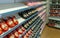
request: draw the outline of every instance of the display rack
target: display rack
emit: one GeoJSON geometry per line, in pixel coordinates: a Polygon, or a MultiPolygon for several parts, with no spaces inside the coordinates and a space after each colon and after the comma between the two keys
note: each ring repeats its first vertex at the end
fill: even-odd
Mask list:
{"type": "Polygon", "coordinates": [[[35,24],[36,25],[35,27],[37,28],[34,29],[35,31],[34,32],[36,32],[36,33],[34,33],[35,35],[34,37],[31,35],[30,38],[36,38],[38,33],[40,33],[41,28],[39,26],[41,26],[42,22],[41,20],[39,21],[35,24]],[[37,24],[39,25],[37,26],[37,24]],[[40,21],[41,21],[41,22],[40,21]],[[39,23],[40,22],[40,23],[39,23]],[[39,23],[39,24],[38,23],[39,23]],[[36,27],[37,26],[37,27],[36,27]],[[36,32],[37,31],[37,32],[36,32]]]}
{"type": "MultiPolygon", "coordinates": [[[[4,18],[8,16],[11,16],[11,15],[17,14],[18,12],[22,12],[22,11],[29,10],[29,9],[38,8],[38,7],[44,7],[41,10],[37,10],[37,12],[35,14],[32,15],[28,18],[27,19],[24,19],[20,17],[21,22],[17,25],[12,28],[9,30],[0,35],[0,38],[2,38],[4,37],[16,29],[16,28],[18,28],[19,26],[22,26],[22,24],[24,24],[25,22],[34,17],[36,14],[40,19],[43,15],[40,18],[38,14],[41,13],[42,11],[46,10],[46,4],[47,4],[47,2],[43,2],[34,6],[26,6],[26,5],[20,3],[16,3],[16,4],[0,4],[1,8],[0,8],[0,18],[2,18],[2,17],[4,18]],[[2,6],[5,6],[5,7],[2,7],[2,6]],[[10,5],[8,6],[8,5],[10,5]],[[22,19],[23,19],[23,20],[22,19]]],[[[21,36],[19,36],[19,38],[22,38],[23,35],[25,35],[32,27],[36,25],[37,26],[37,25],[40,21],[38,19],[35,22],[31,24],[28,29],[26,29],[26,31],[21,36]],[[36,22],[38,22],[36,23],[36,22]]],[[[38,31],[36,32],[35,38],[37,37],[38,38],[37,36],[40,33],[41,28],[38,29],[38,31]]],[[[41,26],[41,24],[38,25],[41,26]]],[[[45,22],[43,21],[43,22],[45,22]]],[[[46,13],[46,12],[45,12],[46,13]]],[[[43,20],[43,19],[42,19],[43,20]]]]}
{"type": "Polygon", "coordinates": [[[46,4],[46,2],[42,2],[41,4],[38,4],[34,6],[27,6],[23,4],[18,3],[14,4],[0,4],[1,5],[0,10],[0,17],[5,16],[13,15],[14,14],[28,9],[35,8],[40,6],[44,6],[42,5],[46,4]],[[4,5],[4,9],[3,7],[4,5]]]}
{"type": "MultiPolygon", "coordinates": [[[[37,27],[39,28],[34,37],[35,38],[39,38],[36,36],[38,36],[41,30],[41,28],[37,27]]],[[[42,21],[39,25],[41,26],[42,21]]]]}
{"type": "MultiPolygon", "coordinates": [[[[60,15],[59,17],[60,13],[60,0],[51,0],[50,3],[50,10],[49,14],[50,12],[49,20],[60,21],[60,15]]],[[[59,24],[54,26],[53,25],[49,27],[52,27],[59,28],[59,24]]],[[[57,23],[57,22],[56,21],[56,23],[57,23]]]]}
{"type": "Polygon", "coordinates": [[[0,36],[0,37],[4,37],[5,36],[17,28],[22,25],[22,24],[30,19],[36,15],[37,13],[33,15],[29,18],[25,20],[23,20],[17,25],[11,29],[1,35],[0,36]]]}
{"type": "Polygon", "coordinates": [[[39,23],[38,22],[38,18],[26,31],[19,37],[22,38],[22,36],[26,34],[28,30],[29,31],[34,25],[35,24],[39,23]],[[37,22],[37,23],[36,23],[36,22],[37,22]]]}

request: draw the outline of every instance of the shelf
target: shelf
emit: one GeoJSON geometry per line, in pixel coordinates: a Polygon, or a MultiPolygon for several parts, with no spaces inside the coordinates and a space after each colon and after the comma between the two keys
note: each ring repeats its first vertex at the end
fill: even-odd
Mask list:
{"type": "MultiPolygon", "coordinates": [[[[5,36],[14,30],[20,26],[21,26],[22,23],[26,21],[24,20],[23,20],[20,22],[21,23],[12,28],[0,35],[1,38],[5,36]]],[[[21,17],[20,20],[22,19],[21,17]]]]}
{"type": "Polygon", "coordinates": [[[12,15],[19,12],[20,11],[22,11],[27,10],[28,6],[25,5],[20,3],[17,3],[13,4],[0,4],[0,18],[6,16],[12,15]]]}
{"type": "MultiPolygon", "coordinates": [[[[33,8],[35,8],[39,6],[41,6],[47,3],[46,2],[33,6],[27,6],[21,3],[8,4],[0,4],[0,18],[3,17],[10,16],[19,12],[33,8]]],[[[19,24],[12,28],[0,35],[0,38],[2,38],[14,30],[20,26],[25,22],[32,18],[37,14],[39,13],[37,13],[33,15],[27,19],[21,21],[19,24]]],[[[27,30],[23,35],[35,24],[34,22],[27,30]]],[[[22,18],[21,17],[21,19],[22,19],[22,18]]]]}
{"type": "Polygon", "coordinates": [[[58,4],[52,3],[49,4],[52,5],[60,5],[60,2],[59,4],[57,3],[58,4]]]}
{"type": "Polygon", "coordinates": [[[1,38],[5,36],[17,28],[23,23],[27,21],[37,14],[39,13],[37,13],[33,15],[27,19],[23,21],[20,21],[22,22],[11,29],[1,35],[0,36],[1,38]]]}
{"type": "Polygon", "coordinates": [[[56,24],[55,26],[49,26],[47,27],[55,28],[60,30],[60,24],[56,24]]]}
{"type": "Polygon", "coordinates": [[[40,17],[43,17],[45,15],[46,12],[46,10],[45,10],[42,12],[43,14],[40,14],[40,17]],[[43,12],[44,12],[44,13],[43,12]]]}
{"type": "Polygon", "coordinates": [[[37,21],[38,21],[38,19],[32,25],[30,25],[30,27],[19,38],[22,38],[22,36],[24,36],[27,33],[27,31],[29,31],[34,26],[35,23],[37,24],[38,22],[37,21]],[[37,22],[37,23],[36,23],[37,22]]]}
{"type": "Polygon", "coordinates": [[[48,6],[45,5],[43,6],[38,8],[37,10],[40,11],[48,6]]]}
{"type": "Polygon", "coordinates": [[[48,2],[40,2],[40,3],[34,6],[28,6],[23,3],[16,3],[4,4],[0,4],[0,10],[4,10],[12,8],[10,9],[13,10],[11,9],[18,10],[14,8],[18,8],[17,7],[20,9],[23,9],[18,7],[20,7],[26,8],[31,7],[36,7],[40,5],[46,4],[48,2]],[[25,6],[27,7],[24,7],[25,6]]]}
{"type": "Polygon", "coordinates": [[[46,2],[42,2],[34,6],[30,6],[34,8],[42,6],[48,3],[46,2]]]}
{"type": "MultiPolygon", "coordinates": [[[[50,12],[50,14],[59,14],[60,13],[57,9],[57,12],[50,12]]],[[[60,10],[60,9],[59,8],[59,10],[60,10]]]]}
{"type": "Polygon", "coordinates": [[[37,37],[40,32],[40,28],[39,28],[34,37],[34,38],[38,38],[37,37]]]}
{"type": "Polygon", "coordinates": [[[40,19],[34,26],[36,26],[34,30],[33,31],[34,34],[38,29],[40,26],[38,25],[42,22],[41,21],[40,19]]]}
{"type": "Polygon", "coordinates": [[[40,29],[41,30],[40,28],[36,35],[36,38],[38,38],[38,37],[40,33],[40,29]]]}
{"type": "Polygon", "coordinates": [[[50,18],[49,16],[49,19],[54,20],[60,21],[60,17],[55,17],[51,16],[50,18]]]}
{"type": "MultiPolygon", "coordinates": [[[[34,33],[35,36],[33,38],[36,38],[38,34],[37,33],[38,33],[38,31],[40,31],[42,29],[37,26],[37,29],[36,29],[37,32],[36,33],[34,33]],[[37,30],[38,29],[38,31],[37,30]],[[39,28],[39,29],[38,28],[39,28]]],[[[38,24],[39,25],[41,26],[42,21],[41,22],[39,21],[40,23],[38,24]]],[[[32,38],[31,34],[29,38],[32,38]]],[[[39,33],[40,34],[40,32],[39,33]]],[[[35,32],[35,31],[34,32],[35,32]]]]}
{"type": "MultiPolygon", "coordinates": [[[[34,37],[32,38],[37,38],[38,32],[41,33],[39,31],[42,29],[38,27],[39,28],[37,32],[36,32],[34,37]]],[[[42,20],[39,25],[41,26],[42,20]]]]}
{"type": "Polygon", "coordinates": [[[55,9],[60,10],[60,8],[49,8],[51,9],[55,9]]]}
{"type": "Polygon", "coordinates": [[[40,36],[40,32],[39,31],[37,38],[40,38],[41,34],[40,36]]]}
{"type": "Polygon", "coordinates": [[[40,34],[41,34],[46,24],[46,22],[45,22],[41,25],[40,29],[41,27],[40,34]]]}
{"type": "Polygon", "coordinates": [[[20,26],[25,22],[34,17],[37,13],[33,15],[32,16],[25,20],[23,20],[17,25],[11,29],[1,35],[0,36],[2,38],[14,30],[20,26]]]}
{"type": "Polygon", "coordinates": [[[57,24],[53,27],[60,28],[60,25],[58,24],[57,24]]]}
{"type": "MultiPolygon", "coordinates": [[[[34,26],[36,27],[37,25],[40,21],[41,20],[37,20],[37,24],[36,22],[34,26]]],[[[30,35],[30,37],[31,37],[31,36],[30,35]]]]}
{"type": "Polygon", "coordinates": [[[0,4],[0,19],[1,17],[10,16],[16,13],[26,10],[33,8],[35,8],[39,6],[43,6],[41,5],[46,4],[46,2],[41,2],[43,3],[33,6],[28,6],[21,3],[8,4],[0,4]]]}

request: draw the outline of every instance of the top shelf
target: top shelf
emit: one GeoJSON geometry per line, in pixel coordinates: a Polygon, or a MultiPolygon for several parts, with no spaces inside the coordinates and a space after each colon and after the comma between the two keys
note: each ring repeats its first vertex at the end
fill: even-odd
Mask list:
{"type": "Polygon", "coordinates": [[[0,4],[0,18],[4,16],[9,16],[10,14],[10,16],[16,13],[29,9],[40,6],[47,3],[48,2],[41,2],[40,4],[33,6],[29,6],[22,4],[24,3],[20,3],[8,4],[0,4]]]}
{"type": "Polygon", "coordinates": [[[13,4],[0,4],[0,18],[3,16],[13,15],[13,14],[23,10],[24,9],[25,10],[29,7],[21,3],[15,3],[13,4]]]}
{"type": "Polygon", "coordinates": [[[0,10],[3,10],[13,8],[25,6],[27,6],[21,3],[11,3],[9,4],[0,4],[0,10]]]}

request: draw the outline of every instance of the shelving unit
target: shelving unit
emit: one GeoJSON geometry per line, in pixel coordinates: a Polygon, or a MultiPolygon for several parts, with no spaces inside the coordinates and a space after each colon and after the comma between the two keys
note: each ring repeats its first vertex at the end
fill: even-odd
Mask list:
{"type": "MultiPolygon", "coordinates": [[[[59,17],[60,13],[60,0],[51,0],[50,3],[50,10],[49,15],[50,15],[48,19],[51,20],[58,21],[59,23],[60,19],[60,15],[59,17]]],[[[57,24],[53,26],[53,25],[49,27],[59,28],[59,24],[56,22],[54,23],[53,21],[53,24],[57,23],[57,24]]]]}
{"type": "Polygon", "coordinates": [[[35,24],[39,23],[38,22],[38,18],[26,31],[19,37],[22,38],[22,36],[26,34],[28,30],[29,31],[35,24]],[[36,22],[37,22],[37,23],[36,23],[36,22]]]}
{"type": "Polygon", "coordinates": [[[17,25],[11,29],[1,35],[0,36],[0,37],[4,37],[5,36],[17,28],[22,25],[22,24],[30,19],[36,15],[37,13],[33,15],[29,18],[25,20],[22,20],[22,17],[21,19],[22,21],[17,25]]]}
{"type": "Polygon", "coordinates": [[[39,26],[41,26],[42,21],[41,20],[39,21],[35,24],[36,25],[35,27],[37,28],[34,29],[34,32],[36,32],[36,33],[32,33],[36,35],[33,37],[33,35],[30,36],[30,38],[36,38],[38,33],[40,33],[41,28],[39,26]],[[40,21],[41,21],[41,22],[40,21]],[[39,22],[40,22],[40,23],[39,22]],[[38,23],[39,23],[39,24],[38,23]],[[38,26],[37,25],[38,25],[38,26]],[[36,26],[37,26],[37,27],[36,26]],[[36,31],[37,31],[37,32],[36,31]]]}
{"type": "Polygon", "coordinates": [[[1,8],[0,6],[0,17],[5,16],[9,16],[10,14],[10,16],[14,14],[28,9],[35,8],[40,6],[44,6],[42,5],[46,4],[46,2],[43,2],[34,6],[27,6],[23,4],[19,3],[9,4],[0,4],[1,8]]]}
{"type": "MultiPolygon", "coordinates": [[[[46,8],[47,8],[46,4],[47,4],[47,2],[42,2],[38,4],[33,6],[28,6],[21,3],[14,3],[14,4],[0,4],[1,7],[0,7],[0,20],[1,18],[6,18],[7,16],[12,16],[12,15],[15,15],[17,17],[18,16],[19,18],[17,18],[19,22],[20,23],[13,27],[13,28],[10,28],[9,30],[5,32],[0,35],[0,38],[4,38],[6,35],[10,34],[12,31],[16,30],[18,27],[22,26],[22,24],[23,24],[31,19],[35,16],[37,15],[40,18],[38,19],[29,26],[29,28],[26,29],[26,31],[23,34],[19,36],[19,38],[22,38],[24,35],[26,35],[26,34],[33,26],[37,26],[38,23],[40,23],[38,26],[40,26],[37,32],[36,32],[36,35],[34,36],[34,38],[39,38],[36,36],[39,35],[39,32],[40,34],[43,32],[41,31],[41,29],[44,30],[42,28],[44,28],[44,27],[41,27],[42,25],[44,23],[44,25],[43,26],[45,26],[46,23],[44,23],[44,22],[47,22],[42,20],[47,20],[42,18],[44,18],[43,15],[46,13],[46,8]],[[29,18],[26,19],[24,19],[25,18],[19,17],[18,15],[15,14],[21,13],[22,11],[25,11],[31,9],[37,8],[36,10],[38,11],[35,14],[31,15],[29,18]],[[45,12],[42,15],[39,15],[40,13],[45,12]],[[41,22],[41,20],[43,21],[43,23],[41,24],[40,22],[41,22]],[[38,8],[40,9],[38,10],[38,8]],[[42,32],[40,33],[40,31],[42,32]],[[22,20],[20,21],[20,20],[22,20]],[[36,22],[38,22],[36,23],[36,22]],[[41,19],[41,20],[40,19],[41,19]],[[40,21],[39,20],[40,20],[40,21]]],[[[36,30],[36,29],[35,29],[36,30]]]]}
{"type": "MultiPolygon", "coordinates": [[[[41,28],[37,27],[39,28],[34,37],[34,38],[38,38],[38,36],[41,30],[41,28]]],[[[39,25],[41,26],[42,21],[39,25]]]]}

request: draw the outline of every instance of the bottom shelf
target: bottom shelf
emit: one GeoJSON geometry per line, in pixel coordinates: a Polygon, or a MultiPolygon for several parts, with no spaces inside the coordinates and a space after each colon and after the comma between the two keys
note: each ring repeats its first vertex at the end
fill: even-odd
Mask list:
{"type": "Polygon", "coordinates": [[[60,25],[58,24],[54,26],[52,26],[46,25],[53,28],[60,29],[60,25]]]}
{"type": "Polygon", "coordinates": [[[60,21],[54,20],[49,20],[48,26],[51,27],[60,29],[60,21]]]}
{"type": "Polygon", "coordinates": [[[50,15],[49,20],[48,26],[54,28],[60,29],[60,17],[52,16],[51,17],[50,15]]]}
{"type": "Polygon", "coordinates": [[[60,28],[60,24],[57,24],[53,27],[60,28]]]}

